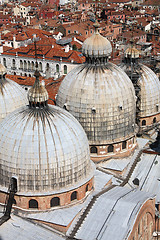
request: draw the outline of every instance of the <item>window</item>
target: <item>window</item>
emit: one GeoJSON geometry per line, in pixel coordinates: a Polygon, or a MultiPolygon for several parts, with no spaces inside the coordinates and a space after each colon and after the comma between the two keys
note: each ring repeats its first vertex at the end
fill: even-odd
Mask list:
{"type": "Polygon", "coordinates": [[[113,145],[109,145],[108,148],[108,152],[113,152],[114,148],[114,146],[113,145]]]}
{"type": "Polygon", "coordinates": [[[97,147],[93,146],[90,148],[90,153],[96,153],[97,155],[98,150],[97,152],[97,147]]]}
{"type": "Polygon", "coordinates": [[[89,190],[89,184],[87,184],[86,187],[86,192],[90,191],[89,190]]]}
{"type": "Polygon", "coordinates": [[[16,67],[15,63],[15,59],[12,60],[12,66],[14,70],[16,67]]]}
{"type": "Polygon", "coordinates": [[[67,107],[67,103],[65,103],[63,107],[63,110],[64,108],[67,112],[68,111],[67,107]]]}
{"type": "Polygon", "coordinates": [[[29,208],[37,208],[38,210],[38,202],[36,200],[32,199],[29,201],[29,208]]]}
{"type": "Polygon", "coordinates": [[[156,111],[159,111],[159,104],[156,104],[156,111]]]}
{"type": "Polygon", "coordinates": [[[24,70],[27,70],[27,63],[25,59],[24,62],[24,70]]]}
{"type": "Polygon", "coordinates": [[[29,72],[31,69],[31,65],[29,61],[28,62],[28,68],[29,72]]]}
{"type": "Polygon", "coordinates": [[[153,123],[156,123],[156,117],[153,118],[153,123]]]}
{"type": "Polygon", "coordinates": [[[7,59],[3,58],[3,64],[6,68],[7,67],[6,64],[6,60],[7,59]]]}
{"type": "Polygon", "coordinates": [[[72,201],[76,199],[77,199],[77,191],[74,191],[71,195],[71,201],[72,201]]]}
{"type": "Polygon", "coordinates": [[[39,71],[42,71],[42,64],[43,63],[39,62],[39,71]]]}
{"type": "Polygon", "coordinates": [[[49,63],[47,63],[46,65],[46,69],[48,72],[49,68],[49,63]]]}
{"type": "Polygon", "coordinates": [[[123,141],[122,144],[122,149],[126,149],[127,142],[125,141],[123,141]]]}
{"type": "Polygon", "coordinates": [[[60,205],[60,198],[59,197],[55,197],[51,199],[50,204],[51,207],[58,206],[60,205]]]}
{"type": "Polygon", "coordinates": [[[32,60],[31,65],[31,69],[33,72],[34,68],[34,62],[32,60]]]}
{"type": "Polygon", "coordinates": [[[11,180],[11,189],[15,192],[17,192],[17,179],[14,177],[12,177],[11,180]]]}
{"type": "Polygon", "coordinates": [[[64,74],[67,74],[67,67],[68,66],[64,65],[64,74]]]}
{"type": "Polygon", "coordinates": [[[59,73],[59,64],[56,64],[56,72],[59,73]]]}
{"type": "Polygon", "coordinates": [[[70,34],[70,30],[68,30],[68,34],[70,34]]]}
{"type": "Polygon", "coordinates": [[[142,126],[145,126],[146,124],[146,120],[142,120],[142,126]]]}

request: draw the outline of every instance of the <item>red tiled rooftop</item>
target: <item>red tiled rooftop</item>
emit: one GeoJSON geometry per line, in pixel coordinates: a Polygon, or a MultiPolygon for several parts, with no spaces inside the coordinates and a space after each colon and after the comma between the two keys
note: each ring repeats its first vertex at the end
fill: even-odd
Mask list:
{"type": "MultiPolygon", "coordinates": [[[[53,78],[46,79],[42,77],[40,77],[40,81],[44,80],[43,81],[45,82],[45,86],[48,92],[49,96],[49,98],[48,103],[54,105],[55,97],[58,92],[58,90],[62,81],[63,81],[64,77],[64,76],[61,77],[56,80],[51,79],[53,78]]],[[[7,78],[8,78],[14,81],[20,85],[29,86],[33,86],[33,85],[35,81],[35,77],[27,77],[16,75],[11,75],[7,74],[6,77],[7,78]]]]}

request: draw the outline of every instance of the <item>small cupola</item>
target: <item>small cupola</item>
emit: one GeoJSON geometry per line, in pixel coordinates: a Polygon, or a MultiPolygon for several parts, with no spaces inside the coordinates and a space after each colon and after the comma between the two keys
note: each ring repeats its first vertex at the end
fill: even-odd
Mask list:
{"type": "Polygon", "coordinates": [[[30,106],[32,108],[42,108],[47,107],[48,98],[48,93],[45,87],[46,86],[43,86],[39,79],[40,75],[41,76],[38,70],[36,70],[34,75],[36,79],[35,78],[35,82],[34,84],[30,89],[28,92],[29,107],[30,106]]]}
{"type": "Polygon", "coordinates": [[[109,57],[112,51],[112,47],[110,41],[106,38],[101,35],[100,34],[98,28],[99,30],[99,23],[96,21],[94,25],[95,31],[93,35],[85,40],[82,46],[82,52],[86,58],[86,62],[96,64],[101,64],[99,65],[106,63],[107,61],[108,55],[109,57]]]}

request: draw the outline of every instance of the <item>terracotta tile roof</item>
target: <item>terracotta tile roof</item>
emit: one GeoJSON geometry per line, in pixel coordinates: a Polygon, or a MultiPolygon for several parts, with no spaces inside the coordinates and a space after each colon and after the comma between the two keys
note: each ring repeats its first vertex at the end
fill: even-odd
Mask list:
{"type": "Polygon", "coordinates": [[[148,0],[142,3],[142,5],[146,6],[151,6],[149,5],[154,6],[160,6],[160,0],[148,0]]]}
{"type": "MultiPolygon", "coordinates": [[[[51,79],[53,78],[46,79],[42,77],[40,77],[40,81],[44,80],[43,81],[45,82],[45,86],[48,92],[49,96],[49,98],[48,103],[54,105],[55,97],[58,92],[59,87],[65,76],[63,76],[59,78],[56,80],[51,79]]],[[[21,85],[28,86],[33,86],[34,82],[35,82],[35,78],[33,77],[27,77],[15,75],[11,75],[7,74],[6,77],[12,80],[21,85]]]]}
{"type": "MultiPolygon", "coordinates": [[[[43,59],[44,56],[46,60],[47,59],[48,59],[56,61],[62,60],[62,62],[66,62],[83,63],[85,60],[85,58],[80,52],[71,50],[67,52],[65,52],[65,51],[62,47],[55,44],[53,48],[51,45],[45,45],[47,46],[41,45],[40,46],[37,42],[37,58],[39,59],[43,59]]],[[[23,47],[15,49],[8,47],[4,47],[4,52],[1,54],[8,55],[14,55],[15,57],[16,53],[18,56],[25,57],[35,58],[35,48],[33,44],[23,47]]]]}
{"type": "Polygon", "coordinates": [[[81,44],[76,41],[72,41],[71,43],[72,47],[74,45],[78,48],[76,49],[81,49],[82,48],[82,44],[81,44]]]}

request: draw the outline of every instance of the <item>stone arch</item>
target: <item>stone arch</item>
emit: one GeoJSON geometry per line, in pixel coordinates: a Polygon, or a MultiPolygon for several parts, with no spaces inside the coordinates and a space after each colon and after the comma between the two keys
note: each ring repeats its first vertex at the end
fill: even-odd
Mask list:
{"type": "Polygon", "coordinates": [[[20,60],[20,69],[23,69],[23,62],[24,61],[20,60]]]}
{"type": "Polygon", "coordinates": [[[50,202],[50,207],[59,206],[60,204],[60,198],[58,197],[53,197],[50,202]]]}
{"type": "Polygon", "coordinates": [[[31,64],[29,60],[28,62],[28,69],[30,72],[31,68],[31,64]]]}
{"type": "Polygon", "coordinates": [[[25,59],[24,62],[24,70],[27,70],[27,63],[25,59]]]}
{"type": "Polygon", "coordinates": [[[31,65],[31,69],[33,72],[34,68],[34,62],[32,60],[31,65]]]}
{"type": "Polygon", "coordinates": [[[37,208],[38,210],[38,201],[34,199],[31,199],[29,202],[29,208],[37,208]]]}

